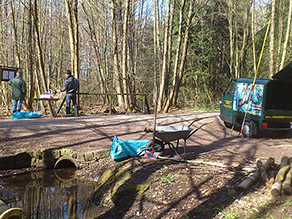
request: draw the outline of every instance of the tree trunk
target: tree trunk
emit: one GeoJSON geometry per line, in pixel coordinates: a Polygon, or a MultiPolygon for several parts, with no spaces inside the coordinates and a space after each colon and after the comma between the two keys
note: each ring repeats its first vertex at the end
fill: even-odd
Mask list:
{"type": "MultiPolygon", "coordinates": [[[[116,7],[115,0],[111,0],[112,19],[112,42],[113,50],[114,68],[114,81],[117,93],[122,93],[121,83],[120,78],[120,74],[118,52],[117,32],[117,28],[116,21],[117,23],[116,12],[116,7]]],[[[118,98],[118,104],[120,107],[124,107],[124,103],[123,98],[121,95],[118,95],[117,100],[118,98]]]]}
{"type": "Polygon", "coordinates": [[[238,72],[239,77],[241,77],[245,63],[247,48],[246,50],[247,44],[247,43],[249,36],[250,33],[249,28],[249,18],[250,4],[248,1],[245,14],[245,27],[243,31],[243,36],[242,45],[240,53],[239,68],[238,66],[239,74],[238,72]]]}
{"type": "MultiPolygon", "coordinates": [[[[44,91],[48,91],[49,90],[48,87],[45,72],[45,68],[44,64],[42,47],[41,43],[40,34],[39,22],[38,15],[38,0],[34,0],[34,11],[33,9],[34,14],[33,19],[34,17],[34,32],[36,43],[38,59],[39,64],[39,68],[43,86],[44,91]]],[[[55,116],[54,111],[52,107],[52,105],[50,101],[48,101],[49,110],[51,115],[54,116],[55,116]]]]}
{"type": "Polygon", "coordinates": [[[16,19],[15,11],[12,1],[10,4],[11,8],[12,18],[12,24],[14,36],[14,43],[15,59],[15,63],[14,65],[18,68],[20,68],[20,56],[18,46],[19,39],[18,38],[18,34],[17,29],[16,22],[15,18],[16,19]]]}
{"type": "Polygon", "coordinates": [[[270,34],[269,55],[269,71],[270,79],[274,74],[274,53],[275,35],[275,31],[274,33],[275,27],[275,10],[276,0],[272,0],[271,20],[270,34]]]}
{"type": "MultiPolygon", "coordinates": [[[[123,30],[122,49],[122,63],[123,87],[123,91],[124,93],[128,93],[128,81],[127,64],[127,49],[128,45],[127,41],[128,33],[128,29],[129,11],[129,7],[130,3],[129,0],[126,0],[125,5],[124,17],[123,26],[123,30]]],[[[128,96],[125,96],[124,99],[124,104],[127,110],[128,110],[129,106],[128,96]]]]}
{"type": "Polygon", "coordinates": [[[154,55],[154,63],[153,61],[154,66],[153,67],[154,71],[153,78],[153,101],[155,118],[154,120],[156,119],[157,105],[157,90],[158,92],[157,83],[157,79],[159,64],[158,58],[159,54],[158,45],[159,43],[157,42],[158,38],[157,27],[158,17],[157,12],[158,14],[158,0],[154,0],[154,18],[153,35],[154,43],[153,41],[154,55]]]}
{"type": "Polygon", "coordinates": [[[180,85],[183,77],[184,69],[187,57],[188,46],[189,40],[189,31],[194,13],[193,10],[193,0],[190,0],[189,5],[189,10],[187,19],[187,23],[184,36],[184,40],[182,52],[180,64],[178,75],[178,83],[176,83],[176,85],[174,93],[174,100],[173,104],[176,105],[177,105],[178,96],[179,92],[180,85]]]}
{"type": "MultiPolygon", "coordinates": [[[[172,45],[173,25],[173,21],[175,10],[175,1],[173,0],[172,2],[173,4],[170,18],[169,25],[168,43],[168,53],[167,57],[168,57],[166,70],[167,70],[166,74],[165,83],[165,98],[167,99],[169,91],[168,88],[169,83],[170,71],[172,63],[172,45]]],[[[165,106],[165,102],[164,100],[164,104],[165,106]]],[[[163,105],[162,107],[164,107],[163,105]]]]}
{"type": "Polygon", "coordinates": [[[290,0],[289,7],[289,11],[287,24],[286,35],[285,41],[283,46],[282,61],[281,59],[280,70],[284,67],[284,66],[286,55],[287,48],[289,39],[290,29],[291,22],[292,8],[292,1],[290,0]]]}
{"type": "Polygon", "coordinates": [[[178,68],[181,51],[182,32],[183,18],[184,9],[185,5],[185,0],[182,0],[179,15],[179,26],[177,43],[176,48],[176,53],[174,65],[173,76],[172,89],[170,92],[170,94],[166,104],[164,108],[164,112],[167,112],[169,109],[173,101],[175,89],[178,82],[178,68]]]}
{"type": "Polygon", "coordinates": [[[169,41],[169,24],[170,16],[171,0],[168,0],[168,4],[165,24],[164,41],[164,48],[163,52],[161,77],[160,82],[160,86],[159,93],[157,110],[160,111],[162,110],[163,102],[164,102],[164,98],[166,83],[166,75],[168,70],[167,68],[168,56],[169,52],[168,49],[170,49],[168,45],[169,41]]]}
{"type": "Polygon", "coordinates": [[[25,8],[25,10],[26,26],[24,27],[25,35],[25,46],[27,53],[25,56],[25,64],[26,68],[25,69],[26,75],[28,75],[30,79],[29,82],[29,94],[28,105],[29,109],[32,109],[32,99],[34,96],[35,91],[35,87],[34,82],[35,84],[33,69],[33,54],[32,31],[32,15],[30,12],[32,9],[32,4],[31,0],[28,0],[28,9],[25,8]]]}
{"type": "Polygon", "coordinates": [[[255,40],[256,39],[255,36],[255,16],[254,18],[255,14],[255,0],[253,0],[252,5],[252,26],[251,24],[252,30],[252,37],[253,53],[253,60],[254,74],[256,74],[257,65],[256,56],[255,40]]]}
{"type": "Polygon", "coordinates": [[[230,57],[229,68],[230,74],[233,78],[234,76],[233,66],[234,64],[234,39],[233,22],[233,0],[228,0],[228,14],[229,32],[229,37],[230,57]]]}
{"type": "MultiPolygon", "coordinates": [[[[66,9],[68,22],[69,38],[70,42],[71,60],[71,71],[75,78],[79,79],[79,43],[78,22],[78,0],[66,0],[66,9]]],[[[78,106],[79,104],[79,96],[78,94],[77,100],[78,106]]],[[[79,86],[78,90],[80,90],[80,84],[79,82],[79,86]]]]}

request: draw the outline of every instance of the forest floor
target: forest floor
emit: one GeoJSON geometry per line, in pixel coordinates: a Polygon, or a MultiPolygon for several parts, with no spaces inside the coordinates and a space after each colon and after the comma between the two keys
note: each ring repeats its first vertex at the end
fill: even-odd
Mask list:
{"type": "MultiPolygon", "coordinates": [[[[118,181],[122,174],[113,176],[110,182],[104,183],[100,193],[94,194],[92,199],[98,204],[102,204],[106,206],[103,213],[96,218],[182,218],[197,218],[201,219],[214,218],[292,218],[292,205],[291,196],[282,195],[277,198],[272,197],[270,188],[259,182],[245,192],[236,192],[235,187],[251,173],[248,169],[255,170],[257,158],[264,162],[270,157],[274,158],[276,164],[272,169],[271,175],[275,175],[278,166],[283,156],[292,156],[292,135],[276,135],[250,139],[237,137],[238,132],[226,128],[216,113],[177,112],[168,114],[157,114],[157,125],[189,125],[195,118],[204,118],[191,126],[194,130],[206,122],[214,120],[212,124],[205,125],[187,140],[187,153],[183,156],[176,155],[166,147],[164,158],[152,159],[141,157],[131,158],[122,162],[117,162],[108,157],[99,160],[85,168],[78,170],[77,175],[94,182],[101,183],[106,169],[116,170],[120,173],[127,173],[128,177],[118,181]],[[170,160],[173,158],[183,158],[185,162],[170,160]],[[137,186],[135,192],[126,188],[133,188],[133,184],[137,186]],[[112,196],[108,196],[113,190],[117,192],[112,196]]],[[[142,131],[143,127],[153,126],[153,114],[127,114],[105,115],[96,115],[73,117],[59,117],[55,118],[47,117],[36,119],[13,120],[6,116],[0,117],[0,154],[13,154],[32,149],[45,149],[50,148],[57,149],[66,148],[76,151],[105,150],[109,152],[114,134],[120,139],[132,140],[143,139],[152,139],[151,135],[142,131]]],[[[183,147],[180,142],[179,153],[183,147]]]]}

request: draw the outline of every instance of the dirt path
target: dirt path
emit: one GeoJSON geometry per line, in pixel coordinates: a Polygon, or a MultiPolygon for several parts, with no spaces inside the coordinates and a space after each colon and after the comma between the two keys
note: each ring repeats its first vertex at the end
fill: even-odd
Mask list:
{"type": "MultiPolygon", "coordinates": [[[[131,178],[124,185],[136,183],[143,184],[150,184],[149,189],[141,195],[128,195],[114,201],[114,204],[105,210],[103,218],[225,218],[227,212],[237,214],[238,218],[245,218],[249,215],[264,216],[271,213],[270,206],[282,206],[279,200],[272,200],[267,188],[259,185],[244,194],[237,194],[231,189],[249,173],[241,171],[236,171],[236,167],[255,167],[256,158],[264,161],[270,157],[274,157],[277,164],[284,155],[292,156],[292,140],[290,136],[283,138],[275,138],[265,137],[253,139],[242,139],[235,136],[239,133],[234,130],[230,136],[230,130],[226,129],[218,117],[218,113],[179,113],[175,114],[158,114],[157,125],[188,125],[196,118],[204,117],[204,119],[197,122],[191,127],[195,129],[205,122],[214,120],[214,123],[205,126],[187,140],[187,153],[183,158],[194,161],[194,160],[222,164],[223,166],[210,165],[194,163],[180,163],[168,160],[150,160],[142,158],[133,158],[122,164],[115,162],[110,158],[105,159],[79,171],[79,175],[88,179],[98,181],[104,169],[116,167],[120,165],[130,166],[131,178]],[[269,209],[264,211],[259,206],[268,205],[269,209]],[[232,170],[223,167],[224,165],[232,167],[232,170]]],[[[116,135],[121,139],[133,140],[138,139],[151,139],[150,135],[142,131],[142,128],[152,126],[153,115],[132,114],[134,115],[108,115],[73,117],[30,119],[21,120],[1,119],[0,124],[0,149],[1,155],[18,153],[32,149],[58,149],[65,148],[81,152],[93,150],[104,150],[109,151],[113,136],[116,135]]],[[[284,205],[279,211],[274,210],[274,216],[286,217],[283,208],[288,212],[290,206],[284,205]]],[[[167,149],[164,156],[169,157],[174,155],[167,149]]]]}
{"type": "MultiPolygon", "coordinates": [[[[54,149],[65,148],[69,148],[78,151],[84,151],[102,149],[109,150],[113,136],[116,135],[121,139],[128,139],[132,140],[141,139],[151,139],[150,135],[142,131],[143,127],[147,127],[152,126],[153,119],[153,115],[133,114],[135,115],[107,115],[93,116],[71,117],[15,120],[7,119],[2,119],[0,123],[0,151],[5,151],[5,153],[13,153],[25,151],[29,149],[45,149],[50,148],[54,149]]],[[[242,139],[235,136],[239,133],[234,130],[230,136],[230,130],[225,128],[223,124],[218,117],[218,113],[183,113],[179,114],[158,114],[157,125],[188,125],[196,118],[203,117],[204,119],[193,124],[193,130],[206,121],[214,120],[214,123],[204,127],[187,140],[187,150],[191,153],[200,153],[214,150],[225,149],[233,150],[246,156],[257,158],[263,158],[274,157],[277,161],[291,150],[292,143],[292,139],[288,138],[274,138],[242,139]]]]}

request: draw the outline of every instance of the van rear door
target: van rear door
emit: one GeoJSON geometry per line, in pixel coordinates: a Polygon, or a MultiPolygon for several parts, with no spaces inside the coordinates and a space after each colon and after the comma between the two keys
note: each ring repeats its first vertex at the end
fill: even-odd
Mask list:
{"type": "Polygon", "coordinates": [[[292,118],[292,82],[285,80],[271,80],[267,85],[267,89],[265,101],[264,120],[262,124],[262,129],[269,130],[289,130],[291,126],[292,118]]]}
{"type": "Polygon", "coordinates": [[[233,123],[232,119],[233,115],[233,108],[232,110],[234,96],[235,82],[235,80],[232,80],[229,84],[223,95],[220,102],[220,118],[226,123],[231,124],[233,123]]]}

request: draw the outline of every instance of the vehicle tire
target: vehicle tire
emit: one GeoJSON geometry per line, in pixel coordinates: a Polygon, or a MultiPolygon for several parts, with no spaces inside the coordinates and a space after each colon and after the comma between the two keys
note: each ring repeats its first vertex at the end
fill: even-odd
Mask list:
{"type": "Polygon", "coordinates": [[[246,121],[243,127],[242,133],[243,135],[243,137],[247,138],[251,138],[256,136],[257,134],[257,127],[255,122],[251,120],[252,121],[246,121]]]}
{"type": "Polygon", "coordinates": [[[223,121],[225,122],[224,123],[225,127],[230,128],[228,129],[232,128],[233,124],[228,122],[223,121]]]}
{"type": "MultiPolygon", "coordinates": [[[[157,139],[155,139],[154,150],[154,152],[158,153],[158,156],[161,156],[163,154],[165,146],[164,148],[164,146],[163,142],[157,139]]],[[[146,145],[145,147],[146,149],[147,150],[151,152],[152,152],[153,140],[150,140],[146,145]]]]}

